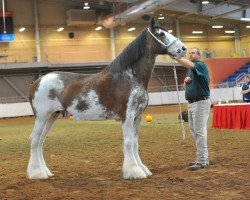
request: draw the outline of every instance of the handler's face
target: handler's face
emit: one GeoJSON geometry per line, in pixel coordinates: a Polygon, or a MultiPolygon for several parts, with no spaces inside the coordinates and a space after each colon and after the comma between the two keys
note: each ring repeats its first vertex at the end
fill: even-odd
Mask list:
{"type": "Polygon", "coordinates": [[[198,53],[196,49],[190,49],[189,54],[189,60],[191,61],[195,61],[199,60],[200,56],[196,53],[198,53]]]}

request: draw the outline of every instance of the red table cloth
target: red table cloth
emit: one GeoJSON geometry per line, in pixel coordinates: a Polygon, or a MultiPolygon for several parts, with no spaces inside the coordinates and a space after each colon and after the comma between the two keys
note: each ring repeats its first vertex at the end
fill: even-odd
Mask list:
{"type": "Polygon", "coordinates": [[[213,120],[212,127],[215,128],[234,129],[250,129],[250,104],[248,103],[239,103],[237,104],[228,104],[214,105],[213,108],[213,120]]]}

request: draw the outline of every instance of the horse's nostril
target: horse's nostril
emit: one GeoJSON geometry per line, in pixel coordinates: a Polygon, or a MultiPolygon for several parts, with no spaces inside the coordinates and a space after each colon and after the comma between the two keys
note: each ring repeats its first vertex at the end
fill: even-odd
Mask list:
{"type": "Polygon", "coordinates": [[[186,51],[187,49],[184,45],[182,48],[183,51],[186,51]]]}
{"type": "Polygon", "coordinates": [[[181,53],[181,50],[179,49],[178,48],[177,53],[181,53]]]}

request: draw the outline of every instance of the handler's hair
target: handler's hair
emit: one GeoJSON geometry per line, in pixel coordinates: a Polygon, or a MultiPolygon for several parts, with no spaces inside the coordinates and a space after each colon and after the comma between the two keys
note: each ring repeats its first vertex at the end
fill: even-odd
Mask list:
{"type": "Polygon", "coordinates": [[[197,51],[197,55],[201,57],[202,53],[200,49],[196,47],[194,47],[190,49],[195,49],[197,51]]]}

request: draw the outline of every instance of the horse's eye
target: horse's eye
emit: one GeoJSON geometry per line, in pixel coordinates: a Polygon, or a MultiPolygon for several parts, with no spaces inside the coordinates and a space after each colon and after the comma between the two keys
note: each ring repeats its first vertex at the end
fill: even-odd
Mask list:
{"type": "Polygon", "coordinates": [[[161,37],[165,36],[164,32],[162,32],[159,34],[161,37]]]}

